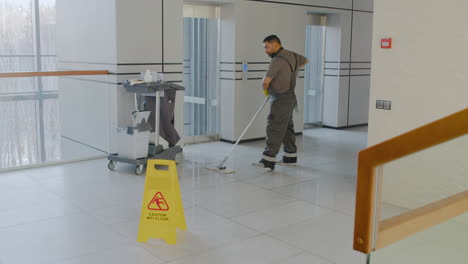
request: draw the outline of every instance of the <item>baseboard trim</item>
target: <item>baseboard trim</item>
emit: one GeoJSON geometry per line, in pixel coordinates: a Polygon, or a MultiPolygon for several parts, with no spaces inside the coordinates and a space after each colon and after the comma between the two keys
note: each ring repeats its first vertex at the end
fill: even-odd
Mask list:
{"type": "Polygon", "coordinates": [[[346,129],[357,127],[366,126],[368,126],[368,123],[362,123],[364,124],[360,124],[348,126],[336,127],[323,125],[322,127],[325,128],[337,130],[346,129]]]}
{"type": "MultiPolygon", "coordinates": [[[[241,140],[239,143],[246,143],[258,141],[264,140],[267,138],[265,137],[260,137],[262,138],[257,138],[241,140]]],[[[220,138],[220,141],[223,142],[233,144],[235,144],[236,141],[227,140],[222,138],[220,138]]],[[[304,133],[302,132],[298,132],[294,134],[297,136],[301,135],[304,133]]]]}

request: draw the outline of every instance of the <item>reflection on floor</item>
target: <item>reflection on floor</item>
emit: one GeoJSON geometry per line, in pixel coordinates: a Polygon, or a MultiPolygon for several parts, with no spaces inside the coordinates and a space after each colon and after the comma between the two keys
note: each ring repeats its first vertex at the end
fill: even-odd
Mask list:
{"type": "Polygon", "coordinates": [[[294,264],[312,263],[327,264],[364,264],[365,256],[352,250],[357,152],[366,147],[367,127],[339,131],[324,129],[309,129],[297,140],[300,147],[300,161],[297,167],[278,167],[274,173],[265,172],[249,165],[259,159],[265,142],[257,142],[240,145],[229,164],[238,173],[225,175],[205,169],[206,165],[218,162],[233,145],[217,142],[186,146],[184,150],[186,162],[178,166],[181,188],[188,227],[188,231],[178,233],[178,245],[169,246],[156,239],[144,244],[137,243],[136,238],[144,177],[135,175],[133,166],[118,163],[115,171],[109,171],[105,159],[4,173],[0,174],[0,264],[35,263],[62,264],[93,263],[135,263],[139,264],[174,263],[207,264],[211,263],[294,264]]]}

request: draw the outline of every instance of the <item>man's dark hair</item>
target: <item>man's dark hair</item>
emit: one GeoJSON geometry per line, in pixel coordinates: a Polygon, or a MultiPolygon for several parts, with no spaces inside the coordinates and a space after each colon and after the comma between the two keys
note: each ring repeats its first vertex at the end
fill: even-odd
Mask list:
{"type": "Polygon", "coordinates": [[[263,41],[263,43],[267,42],[271,43],[275,42],[281,45],[281,40],[275,35],[269,35],[271,36],[267,36],[263,41]]]}

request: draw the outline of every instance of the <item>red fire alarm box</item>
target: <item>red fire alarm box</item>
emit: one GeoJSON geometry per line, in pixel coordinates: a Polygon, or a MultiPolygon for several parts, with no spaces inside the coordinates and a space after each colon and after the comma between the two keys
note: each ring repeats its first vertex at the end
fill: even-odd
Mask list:
{"type": "Polygon", "coordinates": [[[392,47],[392,38],[382,38],[381,41],[381,48],[384,49],[391,49],[392,47]]]}

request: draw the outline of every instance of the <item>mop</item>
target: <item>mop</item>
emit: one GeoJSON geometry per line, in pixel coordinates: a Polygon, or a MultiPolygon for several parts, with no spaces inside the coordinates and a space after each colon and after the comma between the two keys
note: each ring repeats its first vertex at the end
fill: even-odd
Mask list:
{"type": "Polygon", "coordinates": [[[225,165],[228,160],[230,156],[233,152],[235,148],[238,144],[253,122],[254,121],[270,99],[269,95],[265,101],[257,111],[237,140],[228,153],[219,165],[215,167],[206,167],[207,169],[227,174],[234,173],[235,171],[231,169],[228,169],[225,165]]]}

